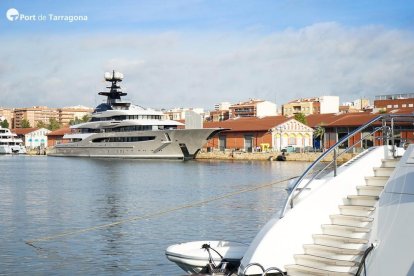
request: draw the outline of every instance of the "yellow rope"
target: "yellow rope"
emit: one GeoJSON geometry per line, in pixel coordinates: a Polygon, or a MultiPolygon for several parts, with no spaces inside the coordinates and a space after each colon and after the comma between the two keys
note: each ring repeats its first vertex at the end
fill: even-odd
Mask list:
{"type": "Polygon", "coordinates": [[[206,204],[215,201],[230,197],[247,192],[253,191],[272,186],[295,178],[298,176],[294,176],[289,178],[270,183],[265,184],[249,188],[242,189],[237,191],[212,198],[197,202],[195,202],[180,206],[140,216],[136,216],[115,222],[91,227],[62,233],[43,237],[31,240],[25,241],[26,245],[34,246],[34,243],[51,240],[64,237],[71,235],[83,233],[99,229],[104,228],[110,227],[122,224],[128,222],[141,220],[148,219],[159,216],[176,211],[206,204]]]}

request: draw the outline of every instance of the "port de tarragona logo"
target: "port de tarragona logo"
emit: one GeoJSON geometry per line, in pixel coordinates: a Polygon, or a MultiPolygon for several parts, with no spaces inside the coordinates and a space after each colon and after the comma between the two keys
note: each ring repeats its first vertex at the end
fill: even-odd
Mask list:
{"type": "Polygon", "coordinates": [[[88,21],[88,16],[86,15],[81,15],[77,14],[73,15],[68,14],[62,15],[51,13],[45,13],[25,14],[23,13],[14,8],[11,8],[6,11],[6,16],[9,21],[34,22],[46,22],[44,21],[66,22],[70,23],[82,21],[88,21]]]}
{"type": "Polygon", "coordinates": [[[19,14],[18,10],[14,8],[11,8],[7,10],[6,15],[7,19],[10,21],[14,21],[18,19],[19,15],[19,14]]]}

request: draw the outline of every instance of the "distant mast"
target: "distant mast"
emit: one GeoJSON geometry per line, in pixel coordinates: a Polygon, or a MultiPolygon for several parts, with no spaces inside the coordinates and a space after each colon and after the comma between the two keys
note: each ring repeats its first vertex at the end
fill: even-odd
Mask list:
{"type": "Polygon", "coordinates": [[[98,94],[103,96],[107,96],[107,103],[109,106],[116,105],[116,103],[121,101],[121,96],[125,96],[128,94],[121,91],[121,87],[116,83],[118,82],[122,82],[123,76],[123,74],[119,72],[115,72],[115,70],[114,69],[112,73],[108,72],[105,72],[104,77],[106,81],[111,82],[111,86],[105,88],[107,88],[111,90],[108,92],[99,92],[98,94]]]}

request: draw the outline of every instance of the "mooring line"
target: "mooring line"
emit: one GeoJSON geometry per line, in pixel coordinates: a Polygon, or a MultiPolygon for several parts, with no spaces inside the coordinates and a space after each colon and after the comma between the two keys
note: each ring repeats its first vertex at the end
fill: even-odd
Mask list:
{"type": "Polygon", "coordinates": [[[27,245],[37,248],[34,244],[35,243],[52,240],[72,235],[79,234],[100,229],[114,226],[122,224],[133,221],[137,221],[141,220],[148,219],[166,214],[180,210],[194,207],[207,204],[211,202],[234,196],[240,194],[265,188],[291,180],[299,176],[295,176],[289,178],[253,187],[243,189],[230,193],[197,202],[195,202],[180,206],[140,216],[136,216],[115,222],[81,229],[65,232],[59,234],[47,236],[31,240],[25,241],[27,245]]]}

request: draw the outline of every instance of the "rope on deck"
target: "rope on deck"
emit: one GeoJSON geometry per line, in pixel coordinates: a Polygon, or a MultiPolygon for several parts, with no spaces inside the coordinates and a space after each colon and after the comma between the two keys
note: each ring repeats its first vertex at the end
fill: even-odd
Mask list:
{"type": "Polygon", "coordinates": [[[270,187],[274,185],[282,183],[293,179],[299,176],[294,176],[289,178],[288,178],[265,184],[249,188],[241,189],[234,192],[229,193],[207,199],[202,201],[194,202],[184,205],[162,210],[157,212],[152,213],[128,218],[111,223],[75,230],[64,232],[54,235],[46,236],[31,240],[25,241],[26,244],[33,247],[38,248],[38,247],[34,245],[36,243],[53,240],[66,237],[72,235],[79,234],[96,230],[110,227],[126,223],[128,222],[149,219],[160,216],[165,214],[174,212],[179,210],[191,208],[204,205],[212,202],[227,198],[244,193],[270,187]]]}

